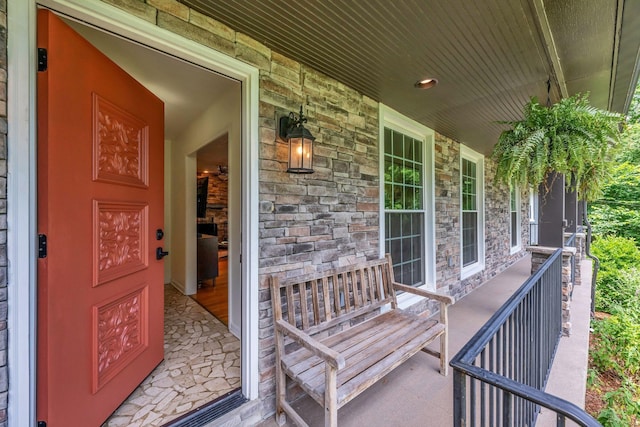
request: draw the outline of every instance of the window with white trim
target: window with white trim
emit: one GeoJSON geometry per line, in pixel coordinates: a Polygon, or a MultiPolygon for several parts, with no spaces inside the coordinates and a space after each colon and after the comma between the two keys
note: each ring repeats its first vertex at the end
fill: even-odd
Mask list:
{"type": "Polygon", "coordinates": [[[395,280],[408,285],[433,287],[435,274],[433,208],[433,131],[418,124],[388,108],[381,106],[381,190],[383,203],[382,210],[383,247],[385,252],[392,255],[395,280]]]}
{"type": "Polygon", "coordinates": [[[511,253],[514,253],[520,250],[521,246],[521,238],[520,193],[518,187],[512,184],[510,191],[510,243],[511,253]]]}
{"type": "Polygon", "coordinates": [[[467,277],[484,269],[484,180],[484,158],[478,153],[461,145],[461,164],[460,171],[461,193],[461,240],[462,278],[467,277]]]}
{"type": "Polygon", "coordinates": [[[395,278],[401,283],[417,286],[425,284],[424,271],[424,210],[423,197],[424,185],[423,142],[394,130],[385,127],[384,134],[385,156],[384,162],[385,198],[385,251],[392,254],[395,278]]]}

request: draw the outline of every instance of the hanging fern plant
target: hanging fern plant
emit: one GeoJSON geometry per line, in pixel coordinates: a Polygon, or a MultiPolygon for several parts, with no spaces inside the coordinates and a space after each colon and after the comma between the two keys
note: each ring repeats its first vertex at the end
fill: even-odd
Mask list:
{"type": "Polygon", "coordinates": [[[577,190],[580,200],[593,200],[599,196],[606,180],[615,149],[618,145],[620,133],[619,126],[622,121],[621,115],[590,106],[586,95],[579,94],[564,99],[550,107],[546,107],[533,98],[525,105],[523,120],[504,122],[512,127],[500,135],[499,140],[494,148],[492,156],[497,163],[496,180],[503,183],[537,187],[546,180],[550,173],[557,172],[565,175],[573,190],[577,190]]]}

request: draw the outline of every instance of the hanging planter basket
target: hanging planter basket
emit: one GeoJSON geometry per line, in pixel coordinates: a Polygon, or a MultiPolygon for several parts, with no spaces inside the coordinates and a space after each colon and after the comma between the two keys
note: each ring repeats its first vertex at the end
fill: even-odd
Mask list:
{"type": "Polygon", "coordinates": [[[621,115],[590,106],[586,95],[577,94],[548,107],[540,104],[536,98],[532,98],[525,106],[523,120],[503,122],[511,127],[502,133],[493,151],[492,158],[497,162],[496,181],[511,185],[539,187],[553,171],[565,175],[567,184],[577,191],[580,200],[593,200],[601,194],[602,187],[606,180],[615,149],[619,144],[622,119],[621,115]]]}

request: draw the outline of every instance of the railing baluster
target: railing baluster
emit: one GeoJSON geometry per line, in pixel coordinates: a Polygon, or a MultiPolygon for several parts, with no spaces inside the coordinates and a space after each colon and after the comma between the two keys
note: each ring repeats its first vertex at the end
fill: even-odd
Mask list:
{"type": "Polygon", "coordinates": [[[502,413],[502,425],[507,426],[513,426],[513,419],[512,415],[511,406],[512,397],[511,393],[503,391],[503,404],[504,410],[502,413]]]}
{"type": "MultiPolygon", "coordinates": [[[[494,406],[495,410],[494,425],[499,426],[501,418],[501,403],[500,388],[496,387],[492,387],[494,394],[494,406]]],[[[494,338],[494,359],[493,372],[499,373],[500,369],[500,339],[499,335],[500,329],[498,329],[494,338]]]]}
{"type": "Polygon", "coordinates": [[[473,427],[476,425],[476,379],[469,377],[469,409],[470,407],[469,414],[469,425],[473,427]]]}
{"type": "MultiPolygon", "coordinates": [[[[454,370],[453,386],[454,390],[454,425],[457,427],[466,427],[466,382],[467,378],[465,374],[458,370],[454,370]]],[[[473,407],[471,409],[473,412],[473,407]]]]}
{"type": "MultiPolygon", "coordinates": [[[[489,426],[495,426],[495,415],[496,399],[495,401],[496,388],[489,385],[489,426]]],[[[495,334],[489,343],[489,371],[495,372],[495,368],[494,364],[495,360],[494,358],[495,334]]]]}
{"type": "MultiPolygon", "coordinates": [[[[485,427],[486,415],[486,402],[485,391],[486,385],[485,387],[485,382],[481,382],[480,388],[481,400],[481,407],[480,405],[481,412],[480,416],[481,424],[480,422],[481,427],[485,427]]],[[[481,352],[481,367],[485,369],[487,368],[485,360],[486,358],[486,351],[481,352]]]]}
{"type": "Polygon", "coordinates": [[[565,416],[561,415],[562,414],[557,414],[557,424],[556,422],[557,427],[565,427],[565,416]]]}

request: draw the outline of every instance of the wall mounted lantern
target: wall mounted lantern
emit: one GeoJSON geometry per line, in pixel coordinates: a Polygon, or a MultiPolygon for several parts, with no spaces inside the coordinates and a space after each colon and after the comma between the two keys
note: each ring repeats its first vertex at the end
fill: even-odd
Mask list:
{"type": "Polygon", "coordinates": [[[289,159],[287,173],[308,174],[314,172],[312,168],[313,162],[313,144],[315,137],[302,125],[307,122],[307,118],[303,114],[302,105],[298,117],[292,112],[287,116],[282,116],[279,120],[279,136],[289,144],[289,159]]]}

